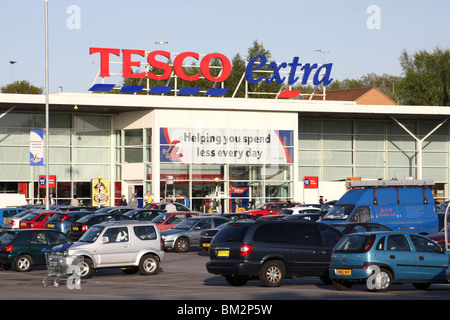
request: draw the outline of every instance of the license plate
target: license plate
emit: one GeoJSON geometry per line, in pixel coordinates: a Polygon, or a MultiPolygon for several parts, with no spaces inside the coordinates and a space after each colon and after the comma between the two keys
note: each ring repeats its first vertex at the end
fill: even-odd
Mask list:
{"type": "Polygon", "coordinates": [[[77,231],[80,229],[77,227],[72,227],[72,230],[77,231]]]}
{"type": "Polygon", "coordinates": [[[337,269],[336,272],[337,275],[351,275],[351,269],[337,269]]]}
{"type": "Polygon", "coordinates": [[[48,224],[47,227],[50,228],[54,228],[54,224],[48,224]]]}
{"type": "Polygon", "coordinates": [[[209,247],[210,245],[210,243],[203,243],[203,247],[209,247]]]}
{"type": "Polygon", "coordinates": [[[217,254],[218,257],[228,257],[229,255],[229,250],[219,250],[217,254]]]}
{"type": "Polygon", "coordinates": [[[19,225],[24,226],[28,225],[27,224],[26,222],[23,222],[19,225]]]}

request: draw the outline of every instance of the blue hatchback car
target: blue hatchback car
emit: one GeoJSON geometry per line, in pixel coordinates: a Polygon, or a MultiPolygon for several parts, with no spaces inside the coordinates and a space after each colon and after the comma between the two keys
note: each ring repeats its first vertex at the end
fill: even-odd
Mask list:
{"type": "Polygon", "coordinates": [[[356,283],[365,283],[370,291],[388,291],[392,283],[412,283],[417,289],[426,289],[433,283],[447,283],[446,270],[449,265],[449,253],[445,251],[435,242],[423,236],[417,234],[398,232],[368,232],[345,235],[334,247],[329,268],[330,277],[335,287],[339,290],[348,290],[356,283]]]}

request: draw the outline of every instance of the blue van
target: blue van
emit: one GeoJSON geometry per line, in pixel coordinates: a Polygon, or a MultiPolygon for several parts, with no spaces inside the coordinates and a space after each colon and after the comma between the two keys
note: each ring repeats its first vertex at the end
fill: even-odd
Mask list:
{"type": "Polygon", "coordinates": [[[435,203],[429,185],[435,184],[430,180],[364,180],[362,181],[352,181],[352,189],[348,191],[344,194],[321,220],[321,222],[331,224],[346,222],[369,222],[382,224],[394,231],[399,231],[424,234],[429,234],[437,232],[439,223],[437,214],[434,208],[435,203]]]}

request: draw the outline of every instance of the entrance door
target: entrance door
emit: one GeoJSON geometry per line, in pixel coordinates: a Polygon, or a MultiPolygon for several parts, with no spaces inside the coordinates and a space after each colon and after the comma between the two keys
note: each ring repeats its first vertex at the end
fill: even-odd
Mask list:
{"type": "Polygon", "coordinates": [[[142,208],[143,206],[143,185],[141,184],[137,185],[129,185],[128,187],[128,191],[129,197],[128,202],[130,202],[132,194],[134,194],[138,201],[138,208],[142,208]]]}

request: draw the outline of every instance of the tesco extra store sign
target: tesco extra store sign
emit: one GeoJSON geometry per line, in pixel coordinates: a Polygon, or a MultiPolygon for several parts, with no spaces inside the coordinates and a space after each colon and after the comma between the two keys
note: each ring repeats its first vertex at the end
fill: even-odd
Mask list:
{"type": "MultiPolygon", "coordinates": [[[[176,55],[173,61],[173,67],[165,62],[161,61],[161,56],[170,59],[171,53],[161,50],[153,51],[146,54],[145,50],[135,50],[112,48],[106,48],[90,47],[90,55],[99,54],[100,60],[100,77],[110,77],[110,56],[113,55],[122,58],[123,69],[122,78],[147,78],[157,80],[165,80],[169,78],[173,72],[180,78],[186,81],[195,81],[200,78],[200,74],[205,78],[213,82],[223,82],[231,75],[232,67],[230,60],[225,55],[218,53],[212,53],[208,54],[201,59],[199,54],[195,52],[183,52],[176,55]],[[151,72],[132,73],[132,67],[141,67],[141,62],[136,60],[137,56],[144,57],[151,67],[162,70],[164,74],[158,75],[151,72]],[[200,68],[199,73],[192,75],[187,75],[183,69],[183,62],[188,58],[192,58],[200,62],[200,68]],[[222,71],[218,76],[213,76],[210,71],[210,62],[216,58],[221,61],[222,71]]],[[[307,83],[311,76],[314,85],[329,85],[332,81],[331,75],[332,63],[324,64],[320,66],[316,64],[305,63],[301,63],[299,57],[294,57],[291,62],[283,62],[279,64],[272,62],[268,62],[264,55],[257,55],[250,60],[245,69],[245,76],[247,81],[251,83],[258,83],[263,81],[269,84],[274,81],[279,84],[285,83],[286,77],[290,86],[300,80],[303,85],[307,83]],[[266,68],[272,71],[269,76],[261,75],[254,78],[254,71],[266,68]],[[299,71],[303,72],[302,80],[296,75],[299,71]],[[289,71],[287,76],[283,76],[281,71],[285,71],[285,69],[289,71]]]]}

